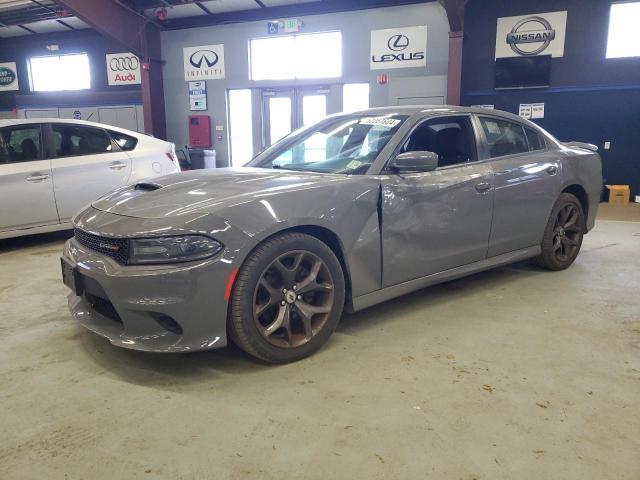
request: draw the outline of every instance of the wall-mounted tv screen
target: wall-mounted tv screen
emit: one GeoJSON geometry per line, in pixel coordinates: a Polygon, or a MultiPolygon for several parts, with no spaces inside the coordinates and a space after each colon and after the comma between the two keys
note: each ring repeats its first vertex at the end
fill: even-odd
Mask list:
{"type": "Polygon", "coordinates": [[[496,59],[495,68],[495,89],[511,89],[548,87],[550,79],[551,59],[550,55],[536,56],[505,58],[500,58],[496,59]]]}

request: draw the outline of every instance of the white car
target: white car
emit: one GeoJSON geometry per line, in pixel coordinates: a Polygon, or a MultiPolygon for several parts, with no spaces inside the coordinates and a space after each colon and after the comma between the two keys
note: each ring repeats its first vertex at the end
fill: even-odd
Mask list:
{"type": "Polygon", "coordinates": [[[6,238],[71,228],[71,217],[85,205],[114,189],[145,179],[181,171],[174,145],[147,135],[107,125],[77,120],[47,119],[18,119],[14,120],[0,120],[0,238],[6,238]]]}

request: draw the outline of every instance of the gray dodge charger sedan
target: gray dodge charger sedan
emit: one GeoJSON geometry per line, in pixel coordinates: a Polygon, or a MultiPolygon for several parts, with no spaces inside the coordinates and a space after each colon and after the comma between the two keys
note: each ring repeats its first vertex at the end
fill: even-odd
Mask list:
{"type": "Polygon", "coordinates": [[[75,233],[65,246],[61,261],[64,283],[72,289],[68,304],[77,321],[119,347],[158,352],[188,352],[225,346],[230,339],[251,355],[273,363],[295,361],[316,352],[331,336],[344,310],[356,311],[427,286],[516,261],[532,259],[543,268],[559,271],[571,265],[580,250],[582,238],[594,225],[602,185],[601,162],[594,146],[580,143],[563,144],[532,123],[505,112],[457,107],[391,107],[337,115],[295,132],[265,150],[243,168],[192,171],[140,182],[105,195],[73,218],[75,233]]]}

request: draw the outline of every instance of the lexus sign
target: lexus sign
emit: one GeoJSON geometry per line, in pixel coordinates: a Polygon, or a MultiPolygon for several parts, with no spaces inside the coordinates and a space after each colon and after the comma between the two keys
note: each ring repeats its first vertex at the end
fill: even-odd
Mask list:
{"type": "Polygon", "coordinates": [[[499,18],[497,22],[496,41],[496,51],[495,58],[543,55],[550,55],[554,57],[562,57],[564,53],[564,45],[567,15],[567,11],[561,11],[521,16],[499,18]]]}
{"type": "Polygon", "coordinates": [[[422,26],[417,26],[413,27],[409,27],[379,30],[371,31],[371,43],[370,66],[371,70],[384,69],[418,67],[426,67],[426,56],[427,40],[426,27],[422,26]]]}
{"type": "Polygon", "coordinates": [[[141,84],[140,59],[132,53],[118,53],[116,54],[110,54],[106,55],[106,65],[109,85],[120,85],[141,84]]]}
{"type": "Polygon", "coordinates": [[[183,49],[183,54],[185,81],[193,81],[213,79],[225,79],[224,58],[224,44],[217,45],[213,45],[194,47],[188,47],[183,49]]]}

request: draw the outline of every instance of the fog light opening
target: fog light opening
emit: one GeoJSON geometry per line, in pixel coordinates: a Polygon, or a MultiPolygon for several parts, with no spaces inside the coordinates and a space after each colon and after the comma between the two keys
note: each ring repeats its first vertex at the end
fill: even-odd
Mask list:
{"type": "Polygon", "coordinates": [[[178,335],[182,335],[183,331],[182,327],[177,323],[174,319],[167,315],[158,313],[151,313],[153,317],[158,324],[165,329],[170,332],[178,335]]]}

